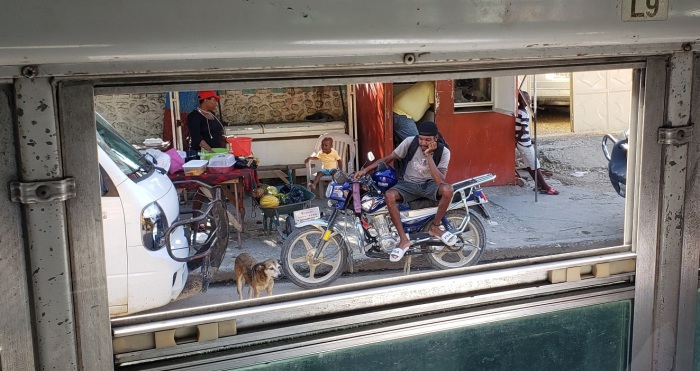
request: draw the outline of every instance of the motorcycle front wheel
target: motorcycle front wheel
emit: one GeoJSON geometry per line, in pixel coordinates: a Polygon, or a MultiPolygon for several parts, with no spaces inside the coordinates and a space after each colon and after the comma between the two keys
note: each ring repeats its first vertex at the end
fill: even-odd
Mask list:
{"type": "MultiPolygon", "coordinates": [[[[426,258],[432,267],[442,270],[469,266],[477,264],[482,254],[486,244],[485,237],[485,230],[481,221],[474,213],[469,212],[470,219],[464,231],[459,238],[459,242],[463,242],[464,246],[460,248],[445,246],[441,251],[427,254],[426,258]]],[[[449,210],[445,216],[456,229],[467,215],[464,209],[449,210]]],[[[423,227],[422,231],[427,232],[432,222],[432,219],[423,227]]]]}
{"type": "Polygon", "coordinates": [[[316,260],[314,257],[318,243],[322,238],[324,231],[313,226],[304,226],[293,231],[285,240],[282,248],[281,261],[286,275],[293,283],[302,288],[309,289],[324,287],[329,285],[337,279],[343,272],[348,253],[342,237],[339,233],[333,233],[328,241],[324,242],[321,253],[316,260]]]}

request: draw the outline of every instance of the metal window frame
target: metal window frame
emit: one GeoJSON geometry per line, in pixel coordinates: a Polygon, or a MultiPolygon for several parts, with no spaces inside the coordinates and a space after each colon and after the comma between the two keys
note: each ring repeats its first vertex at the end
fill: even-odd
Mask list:
{"type": "MultiPolygon", "coordinates": [[[[331,351],[420,335],[436,333],[471,326],[555,312],[585,306],[628,300],[635,298],[633,285],[612,279],[607,287],[590,289],[582,287],[568,287],[569,291],[563,291],[540,298],[537,293],[544,294],[538,287],[520,289],[515,291],[458,298],[415,306],[352,315],[334,319],[318,318],[304,324],[237,336],[253,338],[269,335],[269,339],[250,342],[254,344],[267,344],[264,348],[250,346],[237,348],[228,347],[229,352],[212,352],[197,358],[172,358],[164,357],[153,363],[129,362],[127,357],[116,356],[117,362],[126,361],[122,366],[143,370],[165,370],[184,369],[211,370],[228,369],[265,364],[271,362],[331,351]],[[320,337],[315,331],[319,328],[334,328],[333,332],[320,337]],[[304,331],[315,336],[287,336],[304,331]],[[515,293],[515,297],[505,297],[515,293]]],[[[221,350],[228,349],[221,345],[221,350]]]]}
{"type": "MultiPolygon", "coordinates": [[[[463,65],[425,66],[408,71],[403,69],[358,70],[346,75],[344,70],[323,69],[308,71],[293,69],[271,73],[223,72],[204,74],[172,74],[166,73],[135,76],[117,76],[69,77],[52,80],[52,84],[67,84],[75,80],[79,94],[71,99],[66,89],[57,94],[61,113],[77,109],[75,118],[79,124],[68,123],[68,116],[61,116],[61,120],[49,119],[44,123],[49,130],[55,123],[63,134],[73,130],[77,138],[91,127],[86,124],[93,116],[83,107],[78,109],[78,97],[86,98],[85,93],[93,88],[95,94],[111,94],[133,91],[151,91],[186,90],[193,86],[214,89],[281,86],[308,86],[347,83],[450,79],[553,72],[561,70],[572,71],[646,67],[661,71],[669,58],[665,55],[648,58],[643,56],[546,61],[519,61],[463,65]]],[[[675,224],[660,219],[660,189],[667,198],[672,191],[661,184],[661,148],[656,139],[657,131],[665,122],[665,106],[662,102],[679,100],[664,91],[650,92],[647,88],[643,101],[644,122],[640,134],[640,152],[634,156],[637,162],[635,202],[637,212],[635,217],[625,221],[625,230],[633,228],[632,244],[639,259],[661,267],[661,275],[673,275],[673,270],[664,270],[660,258],[654,255],[662,242],[658,236],[640,228],[633,227],[638,219],[657,227],[660,220],[668,227],[675,224]]],[[[94,233],[82,238],[75,237],[81,232],[77,218],[68,222],[69,245],[72,253],[71,273],[80,285],[73,287],[72,298],[61,300],[56,310],[73,308],[76,317],[78,342],[82,345],[94,338],[100,345],[88,351],[79,346],[79,362],[84,365],[104,365],[105,370],[111,367],[111,353],[105,343],[109,344],[109,336],[103,335],[107,318],[90,310],[93,305],[106,305],[106,279],[102,270],[93,271],[91,264],[104,265],[104,257],[100,255],[101,239],[94,233]],[[91,337],[88,332],[95,329],[99,331],[91,337]]],[[[692,241],[670,239],[668,248],[672,248],[679,243],[689,244],[690,257],[684,257],[682,270],[685,278],[680,282],[681,300],[689,301],[692,286],[697,291],[697,277],[691,282],[686,278],[688,267],[694,267],[697,276],[697,255],[692,262],[692,254],[697,254],[697,246],[692,246],[692,241]]],[[[637,345],[650,337],[656,328],[636,322],[658,318],[652,313],[636,312],[645,305],[635,305],[635,330],[633,342],[633,355],[637,355],[647,349],[637,345]]],[[[638,274],[635,293],[637,303],[660,305],[652,300],[654,282],[644,281],[638,274]]],[[[77,197],[87,206],[79,207],[69,215],[77,213],[79,208],[88,211],[84,220],[94,222],[95,201],[100,197],[79,188],[77,197]]],[[[617,259],[630,248],[625,246],[594,251],[591,258],[601,262],[617,259]]],[[[83,158],[87,147],[92,144],[89,140],[80,148],[62,147],[64,159],[83,158]]],[[[502,294],[511,292],[516,287],[504,286],[497,277],[482,289],[494,290],[502,294]]],[[[528,266],[494,272],[500,274],[507,272],[518,280],[525,279],[528,266]]],[[[586,286],[559,284],[544,295],[581,289],[586,286]]],[[[552,264],[563,267],[578,263],[572,256],[558,256],[552,264]]],[[[687,72],[671,72],[671,86],[682,86],[675,79],[687,77],[687,72]]],[[[658,80],[657,75],[646,73],[645,86],[653,86],[654,80],[666,84],[666,79],[658,80]]],[[[448,277],[431,277],[422,281],[423,286],[440,285],[440,280],[448,277]]],[[[412,292],[414,285],[403,282],[403,288],[394,294],[399,295],[412,292]]],[[[680,308],[677,302],[668,305],[687,318],[688,308],[680,308]]],[[[99,189],[97,177],[82,184],[88,188],[99,189]]],[[[546,273],[544,266],[531,266],[540,278],[546,273]]],[[[673,57],[688,66],[687,56],[677,53],[673,57]]],[[[611,283],[595,279],[582,284],[606,285],[611,283]]],[[[37,354],[51,352],[44,345],[38,345],[37,354]]],[[[113,334],[120,332],[118,322],[112,321],[113,334]]],[[[460,272],[466,280],[467,274],[481,270],[477,268],[460,272]]],[[[29,244],[41,242],[30,235],[26,238],[29,244]]],[[[648,274],[648,266],[637,264],[637,268],[648,274]]],[[[40,96],[55,89],[45,85],[40,96]]],[[[661,354],[664,350],[657,347],[653,351],[653,355],[661,354]]],[[[670,177],[674,184],[681,177],[676,174],[670,177]]],[[[680,105],[674,112],[683,112],[687,107],[680,105]]],[[[508,264],[525,264],[532,261],[524,260],[508,264]]],[[[679,207],[677,203],[670,203],[669,207],[675,210],[679,207]]],[[[516,284],[531,284],[537,281],[522,281],[516,284]]],[[[697,81],[693,102],[697,103],[697,81]]],[[[100,226],[89,224],[94,232],[100,226]]],[[[676,120],[673,126],[680,126],[681,120],[676,120]]],[[[694,62],[697,77],[697,56],[694,62]]],[[[696,146],[697,138],[690,142],[696,146]]],[[[676,156],[672,150],[668,155],[676,156]]],[[[459,295],[470,295],[469,291],[459,295]]],[[[697,116],[697,107],[693,112],[697,116]]]]}
{"type": "MultiPolygon", "coordinates": [[[[336,77],[331,73],[313,78],[308,77],[298,79],[278,74],[275,80],[258,79],[245,75],[225,75],[197,76],[203,82],[192,83],[192,76],[168,77],[169,83],[163,83],[160,78],[146,78],[147,82],[135,85],[132,79],[99,78],[94,81],[96,94],[120,94],[136,92],[162,92],[170,89],[187,90],[208,88],[218,90],[268,87],[307,86],[374,81],[379,82],[394,81],[392,82],[502,76],[539,73],[551,71],[584,71],[627,68],[643,68],[646,64],[646,57],[622,57],[618,58],[593,58],[589,60],[522,62],[474,65],[457,69],[453,67],[451,72],[432,72],[428,68],[422,73],[405,74],[397,73],[392,74],[336,77]]],[[[541,283],[546,279],[547,268],[574,266],[589,258],[599,262],[608,262],[633,257],[629,239],[625,237],[626,245],[604,249],[514,261],[488,266],[479,266],[445,272],[435,272],[424,275],[399,279],[397,286],[372,287],[371,283],[366,285],[353,285],[352,290],[370,290],[372,298],[384,295],[390,291],[398,294],[390,297],[404,297],[407,305],[418,300],[438,300],[439,295],[435,293],[435,287],[442,287],[444,280],[464,280],[462,296],[482,289],[499,290],[512,296],[513,286],[541,283]],[[417,285],[427,285],[426,295],[419,298],[414,295],[417,285]],[[477,276],[490,278],[482,280],[473,280],[477,276]],[[477,281],[483,286],[471,286],[477,281]],[[496,277],[503,274],[510,278],[496,277]]],[[[170,314],[112,320],[113,334],[115,339],[133,334],[220,320],[236,319],[241,329],[254,328],[256,324],[242,318],[236,304],[232,304],[230,308],[215,308],[219,314],[211,316],[205,313],[213,309],[201,309],[188,312],[188,318],[175,318],[170,314]],[[146,324],[157,320],[163,327],[155,328],[146,324]]],[[[118,362],[137,362],[142,359],[160,359],[179,355],[211,351],[212,344],[185,344],[174,349],[143,351],[115,355],[118,362]]],[[[607,279],[595,279],[576,285],[566,285],[548,288],[547,294],[599,285],[608,285],[607,279]]],[[[347,301],[351,307],[362,301],[357,301],[358,291],[332,293],[334,302],[341,298],[347,301]]],[[[257,313],[256,318],[286,318],[273,310],[274,316],[259,316],[259,312],[249,310],[245,313],[257,313]]],[[[265,308],[284,307],[284,303],[277,303],[273,296],[265,308]]],[[[625,231],[633,230],[634,220],[628,217],[625,222],[625,231]]],[[[293,300],[302,300],[311,297],[313,293],[301,293],[293,300]]],[[[321,304],[317,313],[307,312],[309,318],[327,311],[321,304]]],[[[313,298],[316,302],[323,303],[325,297],[313,298]]],[[[393,305],[405,301],[397,300],[393,305]]],[[[382,285],[392,283],[382,281],[382,285]]],[[[327,293],[320,289],[319,294],[327,293]]],[[[271,323],[263,321],[267,326],[271,323]]],[[[630,280],[631,276],[624,278],[630,280]]]]}

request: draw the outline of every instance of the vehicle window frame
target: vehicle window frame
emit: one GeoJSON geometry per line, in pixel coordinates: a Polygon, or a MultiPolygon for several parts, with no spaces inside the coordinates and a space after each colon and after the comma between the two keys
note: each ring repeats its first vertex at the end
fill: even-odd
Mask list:
{"type": "MultiPolygon", "coordinates": [[[[600,249],[551,257],[504,262],[490,267],[471,267],[458,270],[397,279],[385,284],[403,286],[414,283],[432,284],[433,280],[438,280],[454,274],[461,276],[471,274],[480,275],[488,271],[503,273],[510,271],[509,276],[526,277],[541,279],[542,274],[547,275],[547,267],[551,264],[561,267],[581,259],[599,259],[604,260],[608,257],[613,260],[634,257],[634,245],[625,238],[625,244],[618,246],[612,246],[600,249]]],[[[171,314],[116,319],[111,321],[115,331],[133,326],[143,326],[156,320],[200,321],[206,318],[214,309],[210,308],[198,308],[175,315],[171,314]]],[[[111,79],[109,84],[95,83],[95,94],[109,94],[110,92],[145,91],[157,92],[165,89],[165,85],[133,86],[129,83],[114,85],[111,79]]],[[[507,71],[515,76],[519,74],[542,73],[550,71],[571,71],[572,67],[564,61],[560,61],[561,65],[550,67],[519,67],[515,63],[512,69],[507,71]]],[[[354,291],[376,288],[376,282],[350,288],[332,288],[318,290],[315,294],[323,295],[327,294],[352,295],[354,291]]],[[[445,76],[437,74],[416,77],[415,75],[396,75],[389,81],[384,77],[380,80],[376,77],[367,80],[383,82],[436,80],[445,76]]],[[[637,59],[631,62],[601,63],[596,66],[606,69],[629,68],[642,68],[645,64],[637,59]]],[[[241,81],[233,82],[229,81],[220,83],[210,83],[206,86],[222,90],[239,88],[246,83],[241,81]]],[[[513,284],[523,284],[523,281],[506,280],[489,288],[496,291],[505,292],[513,289],[513,284]]],[[[483,71],[466,71],[454,74],[459,77],[492,76],[494,71],[487,70],[483,71]]],[[[233,303],[229,305],[221,306],[215,310],[220,313],[245,307],[244,303],[233,303]]],[[[172,88],[187,90],[199,85],[184,82],[180,83],[169,84],[167,90],[172,88]]],[[[289,302],[303,298],[317,296],[304,291],[298,295],[291,295],[284,299],[289,302]]],[[[630,234],[636,234],[635,220],[625,219],[625,236],[631,227],[630,234]]],[[[266,304],[279,304],[279,298],[274,297],[261,303],[263,308],[267,308],[266,304]]],[[[313,84],[308,80],[299,80],[298,84],[313,84]]],[[[505,76],[504,70],[498,70],[499,76],[505,76]]],[[[637,188],[628,192],[637,194],[640,190],[637,188]]],[[[638,176],[638,170],[633,170],[633,175],[638,176]]],[[[498,281],[489,281],[488,286],[498,281]]],[[[588,65],[584,68],[590,70],[592,66],[588,65]]],[[[306,315],[313,316],[312,312],[306,315]]]]}

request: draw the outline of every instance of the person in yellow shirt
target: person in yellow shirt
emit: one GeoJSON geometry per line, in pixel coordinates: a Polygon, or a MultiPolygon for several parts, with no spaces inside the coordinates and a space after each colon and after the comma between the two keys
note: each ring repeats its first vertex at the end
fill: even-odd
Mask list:
{"type": "Polygon", "coordinates": [[[419,135],[416,122],[420,120],[431,106],[435,103],[435,89],[434,82],[430,81],[424,81],[416,83],[406,90],[400,93],[394,98],[393,105],[393,121],[394,143],[399,144],[406,138],[419,135]]]}
{"type": "Polygon", "coordinates": [[[315,190],[316,187],[322,176],[327,175],[331,175],[333,171],[341,167],[341,158],[337,152],[333,147],[333,138],[327,137],[322,140],[321,148],[321,152],[313,156],[306,159],[305,162],[312,160],[321,160],[322,164],[321,170],[315,175],[313,182],[309,182],[308,185],[311,190],[315,190]]]}

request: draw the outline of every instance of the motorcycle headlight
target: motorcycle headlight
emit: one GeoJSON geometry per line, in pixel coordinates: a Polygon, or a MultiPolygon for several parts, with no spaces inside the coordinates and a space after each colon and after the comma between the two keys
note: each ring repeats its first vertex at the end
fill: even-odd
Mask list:
{"type": "Polygon", "coordinates": [[[167,219],[164,212],[157,203],[153,202],[148,205],[142,210],[140,222],[141,222],[141,231],[143,244],[145,248],[152,251],[156,251],[162,248],[165,243],[165,234],[168,226],[167,219]]]}

